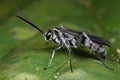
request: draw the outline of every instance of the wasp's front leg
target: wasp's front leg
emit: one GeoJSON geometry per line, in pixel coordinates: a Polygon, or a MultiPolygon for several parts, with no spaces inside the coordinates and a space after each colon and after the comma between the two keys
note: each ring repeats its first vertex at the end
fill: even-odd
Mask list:
{"type": "Polygon", "coordinates": [[[47,68],[51,66],[49,65],[51,65],[56,51],[62,48],[63,45],[61,45],[59,46],[53,50],[50,61],[49,60],[48,66],[43,69],[47,69],[47,68]]]}
{"type": "Polygon", "coordinates": [[[37,50],[41,50],[45,48],[45,47],[50,43],[46,41],[42,47],[40,48],[36,47],[38,48],[34,48],[37,50]]]}

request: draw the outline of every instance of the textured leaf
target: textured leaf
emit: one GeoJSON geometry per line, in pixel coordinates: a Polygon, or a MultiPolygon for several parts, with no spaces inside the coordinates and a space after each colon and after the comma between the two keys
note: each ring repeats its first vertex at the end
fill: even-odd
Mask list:
{"type": "Polygon", "coordinates": [[[13,4],[14,0],[12,1],[7,3],[3,1],[0,3],[2,7],[0,8],[4,10],[4,11],[0,13],[0,22],[1,20],[0,26],[0,80],[119,80],[120,68],[119,59],[120,61],[120,50],[119,52],[120,46],[120,41],[119,43],[120,35],[119,37],[120,31],[120,18],[119,14],[120,14],[119,8],[120,8],[119,2],[120,2],[119,0],[114,1],[102,0],[99,1],[95,0],[43,0],[37,1],[39,0],[29,1],[28,0],[24,1],[16,2],[16,4],[17,5],[13,4]],[[23,10],[26,15],[37,25],[43,30],[46,31],[47,29],[56,27],[57,25],[62,24],[72,29],[74,29],[80,31],[86,28],[93,34],[99,36],[103,37],[109,41],[113,47],[109,48],[106,47],[106,49],[108,54],[107,59],[105,62],[106,64],[115,69],[115,71],[110,70],[105,67],[97,58],[95,53],[91,54],[89,54],[90,50],[88,48],[84,47],[80,47],[76,49],[73,49],[72,60],[73,68],[74,72],[72,74],[70,71],[68,60],[68,53],[66,48],[65,47],[60,50],[56,52],[55,57],[51,66],[47,70],[43,70],[44,67],[46,67],[50,59],[52,51],[57,46],[56,44],[52,42],[48,45],[47,45],[45,49],[40,50],[36,50],[36,48],[40,48],[45,43],[44,38],[44,37],[29,25],[25,23],[16,17],[15,9],[16,5],[22,7],[23,10]]]}

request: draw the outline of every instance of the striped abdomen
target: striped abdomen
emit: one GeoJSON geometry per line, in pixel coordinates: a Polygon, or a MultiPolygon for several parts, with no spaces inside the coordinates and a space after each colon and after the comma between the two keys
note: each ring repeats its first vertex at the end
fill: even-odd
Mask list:
{"type": "Polygon", "coordinates": [[[106,52],[104,48],[100,45],[92,41],[91,40],[88,36],[84,33],[82,37],[81,36],[82,40],[81,38],[81,43],[85,46],[90,48],[90,49],[96,53],[97,53],[97,55],[101,57],[101,58],[105,60],[106,56],[106,52]]]}

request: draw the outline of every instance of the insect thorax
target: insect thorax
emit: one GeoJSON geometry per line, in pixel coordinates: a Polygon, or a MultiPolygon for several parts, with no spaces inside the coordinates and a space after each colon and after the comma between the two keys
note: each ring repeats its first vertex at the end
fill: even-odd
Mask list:
{"type": "Polygon", "coordinates": [[[68,46],[72,47],[77,48],[77,41],[75,37],[75,36],[65,32],[60,31],[58,28],[54,28],[52,31],[53,33],[52,34],[52,38],[54,42],[60,45],[62,44],[66,46],[67,47],[68,46]]]}

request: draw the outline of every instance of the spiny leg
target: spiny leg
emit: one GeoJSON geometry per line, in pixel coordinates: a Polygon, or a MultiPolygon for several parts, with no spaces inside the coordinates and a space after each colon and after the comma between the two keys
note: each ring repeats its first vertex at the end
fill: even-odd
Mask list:
{"type": "Polygon", "coordinates": [[[43,68],[46,69],[49,67],[50,67],[51,64],[53,60],[56,50],[57,50],[61,49],[63,45],[61,45],[59,46],[53,50],[52,55],[47,67],[43,68]]]}
{"type": "Polygon", "coordinates": [[[98,53],[96,53],[98,57],[105,67],[111,70],[116,70],[112,68],[105,64],[103,59],[102,59],[98,53]]]}

